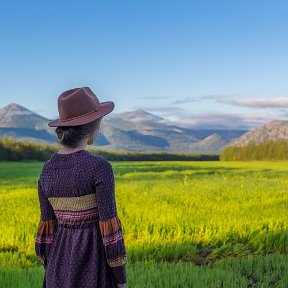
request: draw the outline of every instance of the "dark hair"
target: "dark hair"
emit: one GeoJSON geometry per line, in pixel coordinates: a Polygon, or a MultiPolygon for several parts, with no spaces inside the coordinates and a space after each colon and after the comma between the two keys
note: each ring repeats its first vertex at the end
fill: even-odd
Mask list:
{"type": "Polygon", "coordinates": [[[81,125],[73,126],[67,126],[57,127],[55,130],[57,136],[60,140],[60,144],[64,145],[64,146],[73,148],[77,147],[81,140],[88,136],[92,135],[93,132],[100,127],[100,124],[102,117],[101,117],[89,123],[81,125]]]}

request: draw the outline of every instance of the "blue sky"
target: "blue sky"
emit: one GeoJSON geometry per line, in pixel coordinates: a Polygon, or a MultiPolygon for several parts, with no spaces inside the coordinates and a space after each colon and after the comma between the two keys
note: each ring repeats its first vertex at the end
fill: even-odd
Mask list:
{"type": "Polygon", "coordinates": [[[288,1],[251,0],[145,1],[37,1],[1,1],[0,33],[1,37],[0,54],[1,87],[0,96],[0,108],[14,102],[51,119],[58,117],[57,100],[60,93],[67,89],[89,85],[101,101],[115,101],[114,113],[141,109],[174,121],[184,126],[198,128],[252,128],[274,119],[287,119],[288,97],[287,77],[288,73],[288,40],[287,36],[288,18],[288,1]]]}

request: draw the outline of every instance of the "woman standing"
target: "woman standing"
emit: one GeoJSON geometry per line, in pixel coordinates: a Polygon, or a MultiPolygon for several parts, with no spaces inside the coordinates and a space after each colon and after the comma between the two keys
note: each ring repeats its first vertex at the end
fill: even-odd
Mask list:
{"type": "Polygon", "coordinates": [[[92,154],[86,150],[86,144],[91,145],[95,139],[100,127],[100,122],[103,116],[111,112],[114,108],[114,102],[108,101],[100,103],[97,97],[89,87],[84,87],[67,90],[58,97],[58,110],[60,118],[48,123],[49,127],[57,127],[55,131],[62,145],[62,149],[52,154],[49,160],[44,163],[38,182],[38,191],[41,215],[35,242],[35,252],[45,269],[43,287],[52,288],[103,288],[126,287],[126,252],[121,223],[117,213],[115,198],[113,169],[109,161],[103,157],[92,154]]]}

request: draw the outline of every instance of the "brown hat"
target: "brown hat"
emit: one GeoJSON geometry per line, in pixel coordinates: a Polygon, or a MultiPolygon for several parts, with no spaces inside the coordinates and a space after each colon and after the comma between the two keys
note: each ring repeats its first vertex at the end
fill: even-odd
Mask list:
{"type": "Polygon", "coordinates": [[[93,121],[103,116],[112,112],[115,106],[114,102],[110,101],[102,102],[100,104],[99,100],[89,87],[83,87],[81,88],[76,88],[65,91],[58,97],[58,110],[60,118],[59,118],[48,123],[48,126],[52,127],[69,126],[73,126],[82,125],[93,121]]]}

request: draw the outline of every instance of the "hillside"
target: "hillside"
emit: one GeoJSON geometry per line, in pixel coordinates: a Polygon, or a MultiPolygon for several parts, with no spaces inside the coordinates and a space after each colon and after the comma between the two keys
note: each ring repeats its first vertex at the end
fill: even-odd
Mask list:
{"type": "Polygon", "coordinates": [[[244,134],[237,139],[231,142],[229,146],[244,147],[248,145],[249,144],[259,144],[263,142],[281,140],[288,140],[288,121],[284,121],[274,120],[262,126],[252,130],[244,134]]]}

